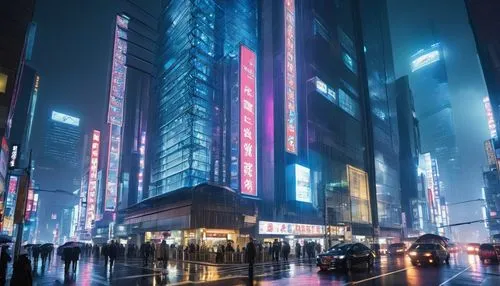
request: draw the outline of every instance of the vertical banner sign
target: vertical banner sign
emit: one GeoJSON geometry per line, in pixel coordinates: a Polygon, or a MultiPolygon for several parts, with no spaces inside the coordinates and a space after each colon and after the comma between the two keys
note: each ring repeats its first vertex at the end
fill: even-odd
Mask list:
{"type": "Polygon", "coordinates": [[[96,212],[97,182],[97,176],[99,155],[100,141],[100,131],[96,130],[93,130],[91,146],[91,150],[89,174],[88,184],[87,199],[87,209],[85,225],[85,230],[90,230],[92,226],[92,222],[95,221],[96,212]]]}
{"type": "Polygon", "coordinates": [[[125,96],[126,77],[127,69],[126,65],[127,43],[127,32],[129,19],[123,15],[117,15],[116,22],[114,43],[110,89],[108,113],[108,117],[107,121],[110,125],[109,142],[106,182],[105,211],[114,211],[116,207],[118,186],[119,168],[120,162],[123,116],[123,111],[125,96]]]}
{"type": "Polygon", "coordinates": [[[284,0],[285,4],[284,11],[285,25],[285,63],[284,72],[285,114],[285,143],[287,153],[297,154],[297,110],[296,103],[297,105],[296,86],[296,73],[295,26],[295,0],[284,0]]]}
{"type": "Polygon", "coordinates": [[[29,186],[28,178],[26,175],[21,177],[19,181],[17,195],[15,212],[14,213],[14,222],[15,224],[22,223],[24,222],[24,218],[25,214],[27,199],[29,186]]]}
{"type": "Polygon", "coordinates": [[[245,46],[241,45],[240,48],[240,144],[239,148],[240,152],[240,183],[241,193],[246,195],[257,196],[257,191],[256,187],[257,177],[256,136],[256,86],[256,54],[245,46]]]}
{"type": "Polygon", "coordinates": [[[146,138],[146,132],[142,132],[140,141],[139,154],[139,162],[138,183],[138,187],[137,202],[141,202],[143,198],[143,185],[144,179],[145,159],[146,138]]]}
{"type": "Polygon", "coordinates": [[[496,125],[493,113],[493,111],[489,97],[487,96],[488,97],[484,97],[483,100],[485,111],[487,116],[488,124],[488,128],[490,132],[490,137],[492,138],[496,138],[497,136],[496,125]]]}

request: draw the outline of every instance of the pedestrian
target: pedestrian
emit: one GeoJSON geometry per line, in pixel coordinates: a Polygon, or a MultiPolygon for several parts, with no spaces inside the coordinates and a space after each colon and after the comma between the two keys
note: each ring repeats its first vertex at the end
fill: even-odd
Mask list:
{"type": "Polygon", "coordinates": [[[7,276],[7,270],[8,264],[11,260],[11,258],[8,252],[8,247],[9,246],[5,245],[1,247],[0,264],[0,286],[1,286],[5,285],[7,276]]]}
{"type": "Polygon", "coordinates": [[[40,253],[42,261],[42,268],[44,268],[46,264],[48,255],[49,253],[49,249],[48,247],[44,247],[40,249],[40,253]]]}
{"type": "Polygon", "coordinates": [[[169,256],[169,247],[166,242],[167,241],[163,240],[160,247],[160,255],[163,265],[163,269],[166,269],[168,264],[169,256]]]}
{"type": "Polygon", "coordinates": [[[33,247],[32,245],[32,251],[33,263],[35,267],[38,265],[39,258],[40,254],[40,248],[38,246],[34,245],[33,247]]]}
{"type": "Polygon", "coordinates": [[[108,262],[109,255],[109,251],[108,244],[106,243],[104,243],[101,250],[101,254],[104,258],[105,266],[107,266],[108,262]]]}
{"type": "Polygon", "coordinates": [[[73,254],[72,247],[65,247],[63,250],[62,257],[62,261],[63,259],[65,266],[64,271],[65,275],[69,273],[69,269],[72,259],[73,254]]]}
{"type": "Polygon", "coordinates": [[[290,253],[290,246],[288,242],[284,242],[283,245],[283,255],[284,261],[288,262],[288,257],[290,253]]]}
{"type": "Polygon", "coordinates": [[[275,239],[272,246],[273,260],[274,261],[278,262],[279,260],[280,249],[278,239],[275,239]]]}
{"type": "Polygon", "coordinates": [[[249,284],[252,285],[253,285],[253,275],[255,258],[256,254],[256,250],[254,242],[252,237],[250,237],[250,241],[247,243],[245,251],[246,258],[249,264],[249,284]]]}
{"type": "Polygon", "coordinates": [[[117,243],[116,243],[112,240],[109,247],[109,251],[110,267],[110,272],[112,268],[115,260],[116,260],[118,249],[117,243]]]}
{"type": "Polygon", "coordinates": [[[301,246],[299,242],[297,242],[295,246],[295,252],[297,259],[299,259],[301,255],[301,246]]]}
{"type": "Polygon", "coordinates": [[[77,268],[77,264],[80,256],[81,251],[79,247],[73,247],[72,252],[72,258],[71,256],[72,264],[72,269],[73,273],[75,273],[77,268]]]}
{"type": "Polygon", "coordinates": [[[31,262],[28,257],[26,249],[21,248],[19,255],[13,266],[13,273],[11,279],[11,285],[32,285],[33,283],[32,275],[31,262]]]}
{"type": "Polygon", "coordinates": [[[143,266],[147,266],[148,262],[149,253],[148,244],[146,243],[142,243],[140,247],[140,254],[143,259],[143,266]]]}
{"type": "Polygon", "coordinates": [[[321,246],[320,244],[316,242],[315,245],[316,254],[320,254],[321,252],[322,247],[321,246]]]}

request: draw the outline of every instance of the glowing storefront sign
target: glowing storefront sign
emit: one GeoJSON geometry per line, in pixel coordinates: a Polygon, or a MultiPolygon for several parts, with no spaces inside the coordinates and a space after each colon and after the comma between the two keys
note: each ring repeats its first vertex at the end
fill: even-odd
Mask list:
{"type": "Polygon", "coordinates": [[[108,110],[109,136],[108,157],[105,190],[105,211],[113,211],[116,209],[118,186],[118,178],[121,150],[121,144],[123,117],[123,109],[125,97],[126,74],[127,70],[126,65],[127,41],[126,43],[128,24],[129,19],[125,16],[121,15],[117,15],[116,21],[111,78],[110,87],[109,103],[108,110]]]}
{"type": "Polygon", "coordinates": [[[25,215],[25,219],[26,221],[29,220],[31,215],[33,203],[34,197],[34,192],[31,188],[30,190],[29,188],[28,193],[26,206],[25,215]]]}
{"type": "Polygon", "coordinates": [[[296,197],[296,201],[311,203],[312,201],[311,190],[310,169],[301,165],[295,164],[295,181],[296,197]]]}
{"type": "Polygon", "coordinates": [[[438,61],[440,60],[440,52],[437,50],[433,50],[414,59],[411,64],[412,72],[414,72],[421,68],[438,61]]]}
{"type": "Polygon", "coordinates": [[[491,139],[484,141],[484,146],[487,158],[487,161],[490,168],[494,168],[496,166],[497,162],[497,160],[492,139],[491,139]]]}
{"type": "Polygon", "coordinates": [[[496,124],[495,121],[491,104],[489,97],[484,97],[486,98],[483,98],[484,107],[485,109],[488,122],[488,128],[490,132],[490,137],[492,138],[496,138],[497,136],[496,124]]]}
{"type": "Polygon", "coordinates": [[[257,123],[256,110],[257,95],[256,90],[256,54],[244,45],[240,45],[240,50],[240,136],[240,185],[241,193],[246,195],[257,196],[257,172],[256,141],[257,131],[256,127],[257,123]]]}
{"type": "Polygon", "coordinates": [[[142,201],[143,197],[143,185],[144,179],[145,159],[146,138],[146,133],[142,132],[140,141],[139,154],[140,155],[139,160],[138,184],[138,188],[137,201],[138,202],[142,201]]]}
{"type": "Polygon", "coordinates": [[[296,75],[296,62],[295,55],[296,57],[295,34],[295,0],[285,0],[284,10],[285,20],[285,63],[284,72],[285,116],[285,145],[287,153],[297,154],[297,116],[296,75]]]}
{"type": "Polygon", "coordinates": [[[293,223],[279,222],[259,221],[259,234],[284,235],[305,235],[312,236],[317,235],[321,236],[325,234],[325,227],[326,226],[322,225],[299,224],[293,223]]]}
{"type": "Polygon", "coordinates": [[[100,142],[100,131],[96,130],[93,130],[91,147],[91,151],[89,172],[88,186],[87,195],[87,204],[85,226],[85,230],[90,230],[92,226],[92,222],[95,221],[96,211],[97,182],[97,176],[99,156],[100,142]]]}
{"type": "Polygon", "coordinates": [[[79,126],[80,119],[76,117],[75,117],[65,114],[56,111],[52,111],[51,119],[54,121],[55,121],[66,124],[75,126],[79,126]]]}
{"type": "Polygon", "coordinates": [[[9,169],[13,169],[17,167],[18,163],[18,162],[19,144],[13,144],[10,152],[9,165],[9,169]]]}
{"type": "Polygon", "coordinates": [[[16,203],[17,194],[18,178],[17,176],[10,176],[8,184],[8,188],[5,205],[4,221],[2,229],[4,233],[9,234],[7,235],[12,235],[13,229],[13,221],[14,211],[16,203]]]}

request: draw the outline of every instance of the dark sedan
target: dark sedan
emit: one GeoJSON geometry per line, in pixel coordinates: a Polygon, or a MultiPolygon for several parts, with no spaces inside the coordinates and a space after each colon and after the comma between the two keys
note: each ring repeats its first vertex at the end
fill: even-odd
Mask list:
{"type": "Polygon", "coordinates": [[[360,243],[346,243],[337,245],[326,252],[321,254],[317,257],[317,265],[321,271],[325,271],[331,269],[337,269],[342,268],[347,271],[350,271],[354,265],[360,264],[367,265],[370,269],[373,265],[373,263],[375,256],[375,252],[368,247],[360,243]]]}
{"type": "Polygon", "coordinates": [[[449,260],[450,256],[446,248],[440,244],[436,243],[437,244],[431,243],[423,243],[421,244],[416,244],[412,245],[409,250],[409,254],[411,261],[412,265],[417,266],[415,265],[427,263],[432,264],[438,266],[444,262],[449,265],[449,260]]]}
{"type": "Polygon", "coordinates": [[[483,263],[489,262],[494,263],[498,263],[499,259],[498,258],[500,254],[499,250],[492,244],[490,243],[485,243],[480,245],[478,254],[481,261],[483,263]]]}
{"type": "Polygon", "coordinates": [[[392,256],[403,255],[405,254],[406,246],[404,243],[393,243],[395,244],[390,244],[388,248],[388,255],[392,256]]]}

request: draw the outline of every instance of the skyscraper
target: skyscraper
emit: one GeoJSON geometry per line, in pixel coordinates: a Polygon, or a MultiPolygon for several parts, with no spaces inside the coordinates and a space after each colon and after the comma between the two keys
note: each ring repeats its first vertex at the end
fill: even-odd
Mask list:
{"type": "Polygon", "coordinates": [[[421,143],[421,147],[423,154],[429,152],[438,162],[440,171],[441,189],[442,193],[446,195],[453,195],[453,191],[456,187],[457,178],[460,173],[458,150],[456,139],[455,127],[447,76],[444,53],[441,44],[437,43],[430,47],[419,51],[411,57],[411,66],[410,83],[414,99],[416,116],[419,121],[421,143]]]}
{"type": "Polygon", "coordinates": [[[80,118],[57,111],[53,110],[49,119],[46,125],[46,134],[44,139],[42,152],[37,157],[35,178],[42,189],[60,189],[68,191],[74,190],[80,187],[81,163],[81,133],[80,118]]]}

